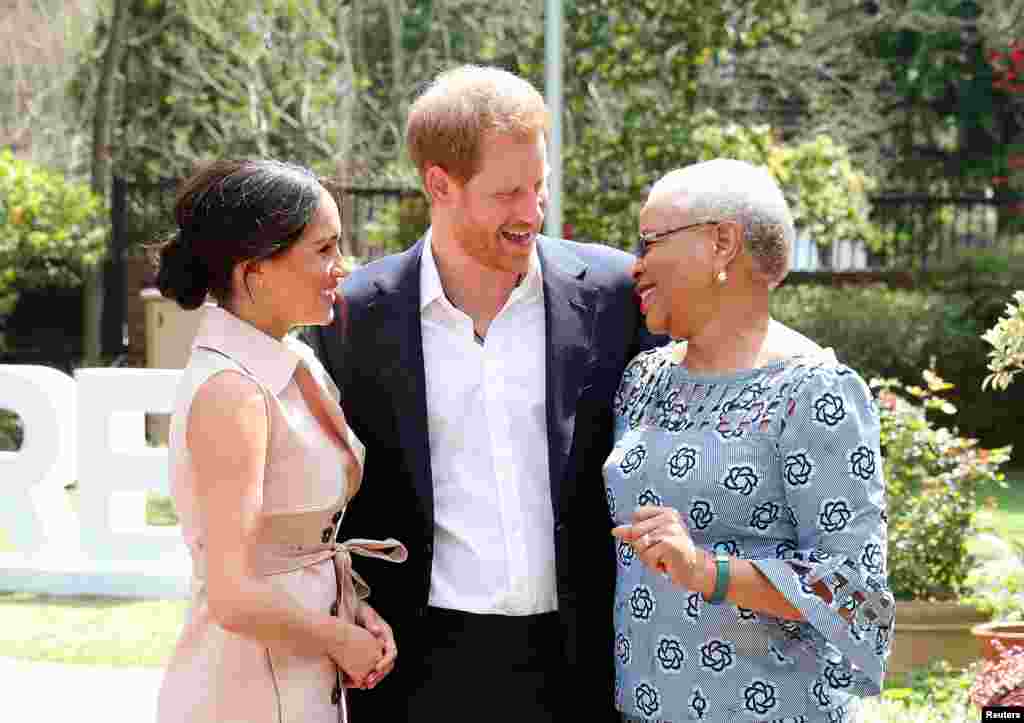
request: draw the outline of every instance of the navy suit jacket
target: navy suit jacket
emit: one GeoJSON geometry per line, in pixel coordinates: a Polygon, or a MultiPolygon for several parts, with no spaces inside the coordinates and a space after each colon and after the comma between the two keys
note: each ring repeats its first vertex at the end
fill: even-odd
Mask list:
{"type": "MultiPolygon", "coordinates": [[[[540,236],[537,245],[543,281],[545,312],[548,457],[553,511],[558,603],[563,640],[567,710],[586,721],[618,721],[613,706],[613,644],[612,613],[615,573],[614,547],[601,469],[612,447],[612,402],[627,362],[651,341],[644,331],[631,277],[633,256],[607,246],[571,242],[540,236]]],[[[371,604],[393,627],[399,652],[395,670],[372,692],[352,691],[349,698],[354,720],[404,721],[401,710],[412,662],[421,656],[420,625],[428,600],[431,576],[434,501],[429,448],[420,311],[420,262],[425,243],[423,239],[409,250],[368,264],[351,274],[343,284],[343,304],[333,325],[311,329],[309,340],[342,392],[341,404],[351,426],[367,448],[363,485],[346,512],[339,537],[399,538],[408,548],[410,557],[402,566],[361,558],[354,563],[372,589],[371,604]]]]}

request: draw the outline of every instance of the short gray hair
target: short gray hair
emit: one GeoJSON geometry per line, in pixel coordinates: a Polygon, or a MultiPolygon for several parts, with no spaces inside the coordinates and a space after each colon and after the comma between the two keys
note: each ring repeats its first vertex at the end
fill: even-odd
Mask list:
{"type": "Polygon", "coordinates": [[[669,173],[656,184],[652,192],[664,183],[670,193],[682,192],[685,196],[685,205],[691,222],[732,220],[742,226],[744,246],[758,268],[773,288],[781,282],[789,272],[791,251],[795,238],[795,230],[790,209],[780,188],[767,169],[739,160],[720,158],[694,164],[669,173]]]}

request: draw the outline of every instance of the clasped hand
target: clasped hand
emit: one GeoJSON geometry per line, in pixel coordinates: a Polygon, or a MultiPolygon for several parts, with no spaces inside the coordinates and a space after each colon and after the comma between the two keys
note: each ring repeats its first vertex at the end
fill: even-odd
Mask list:
{"type": "Polygon", "coordinates": [[[633,515],[633,524],[614,527],[612,533],[615,537],[630,544],[643,564],[651,570],[665,575],[675,584],[695,590],[695,581],[699,572],[699,554],[676,509],[662,506],[645,505],[637,508],[633,515]]]}
{"type": "Polygon", "coordinates": [[[336,661],[342,670],[346,687],[372,689],[393,669],[397,655],[397,648],[391,628],[369,604],[361,600],[356,611],[354,625],[351,629],[352,633],[343,655],[336,661]]]}

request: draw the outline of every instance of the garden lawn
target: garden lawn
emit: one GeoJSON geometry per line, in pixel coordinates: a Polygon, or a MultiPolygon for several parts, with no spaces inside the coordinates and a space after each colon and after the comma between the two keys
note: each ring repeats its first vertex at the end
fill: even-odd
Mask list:
{"type": "MultiPolygon", "coordinates": [[[[86,596],[65,597],[0,592],[0,656],[40,661],[136,667],[159,667],[165,664],[174,646],[184,618],[187,602],[180,600],[132,600],[86,596]]],[[[147,500],[146,519],[150,525],[174,525],[177,521],[169,498],[151,494],[147,500]]],[[[4,530],[0,528],[0,552],[12,552],[14,547],[4,530]]],[[[68,491],[73,505],[77,503],[75,490],[68,491]]]]}
{"type": "Polygon", "coordinates": [[[1007,540],[1014,540],[1024,543],[1024,466],[1007,470],[1006,477],[1008,488],[998,490],[990,496],[996,498],[997,509],[992,515],[991,521],[999,536],[1007,540]]]}
{"type": "Polygon", "coordinates": [[[23,593],[0,593],[0,656],[40,661],[136,667],[158,667],[164,665],[171,654],[183,621],[187,603],[183,601],[147,600],[131,600],[89,597],[57,597],[23,593]]]}

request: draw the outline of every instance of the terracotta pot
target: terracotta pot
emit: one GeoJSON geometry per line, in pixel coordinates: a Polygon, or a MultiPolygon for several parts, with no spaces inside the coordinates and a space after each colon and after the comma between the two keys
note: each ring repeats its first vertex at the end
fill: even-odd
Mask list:
{"type": "Polygon", "coordinates": [[[988,659],[994,659],[999,656],[992,641],[998,640],[1004,648],[1024,648],[1024,623],[1004,623],[992,622],[974,626],[971,631],[981,644],[983,656],[988,659]]]}
{"type": "Polygon", "coordinates": [[[962,669],[981,656],[981,641],[972,632],[974,627],[989,620],[990,616],[972,607],[955,602],[896,601],[894,638],[888,668],[889,673],[905,673],[938,660],[947,660],[954,668],[962,669]]]}

